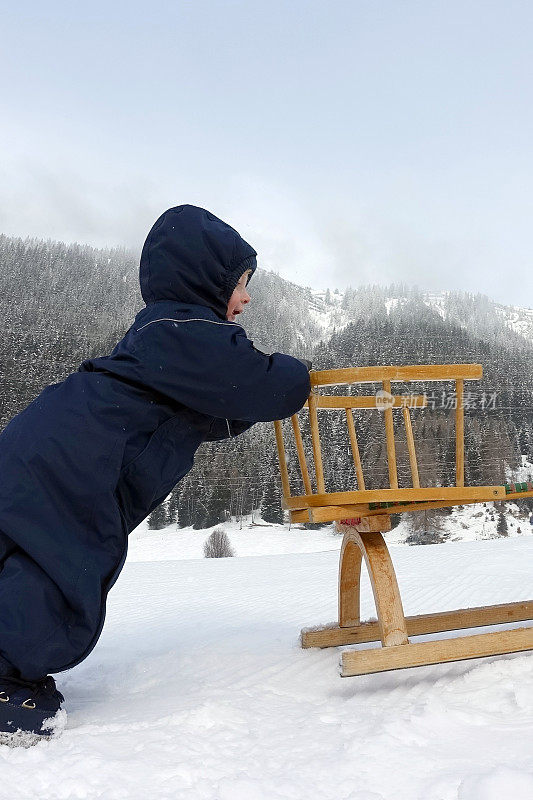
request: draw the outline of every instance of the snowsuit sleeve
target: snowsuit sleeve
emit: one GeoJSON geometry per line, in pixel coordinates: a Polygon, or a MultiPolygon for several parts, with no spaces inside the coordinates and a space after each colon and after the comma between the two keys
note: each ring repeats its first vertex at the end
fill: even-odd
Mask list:
{"type": "Polygon", "coordinates": [[[240,325],[231,323],[219,323],[204,319],[178,320],[155,320],[140,328],[135,334],[135,352],[142,365],[143,382],[155,390],[190,408],[225,421],[249,423],[282,419],[292,415],[302,408],[310,392],[309,369],[299,360],[283,353],[264,354],[255,348],[240,325]]]}

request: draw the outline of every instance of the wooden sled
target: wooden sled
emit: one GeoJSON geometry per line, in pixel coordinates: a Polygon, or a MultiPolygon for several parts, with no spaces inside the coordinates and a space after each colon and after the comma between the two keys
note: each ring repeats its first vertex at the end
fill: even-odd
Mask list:
{"type": "Polygon", "coordinates": [[[341,658],[341,673],[343,677],[529,650],[533,649],[533,626],[514,628],[421,642],[410,642],[411,636],[533,620],[533,600],[405,617],[395,571],[382,533],[391,530],[390,514],[492,501],[505,501],[533,497],[533,483],[465,487],[464,479],[464,381],[482,378],[482,365],[473,364],[366,367],[316,371],[310,373],[311,393],[304,407],[309,413],[312,450],[317,492],[312,489],[297,413],[291,419],[305,495],[293,496],[291,492],[281,421],[274,422],[283,493],[282,507],[287,509],[293,522],[334,522],[344,536],[340,552],[338,602],[338,625],[301,630],[302,647],[326,647],[381,642],[381,646],[344,651],[341,658]],[[420,487],[410,408],[423,409],[428,405],[426,395],[392,395],[390,384],[395,381],[455,381],[456,482],[452,487],[420,487]],[[344,409],[357,481],[357,491],[326,492],[318,422],[318,409],[344,409]],[[366,490],[353,417],[353,409],[381,408],[384,416],[389,480],[389,488],[366,490]],[[404,421],[412,480],[411,488],[399,488],[398,483],[393,418],[395,409],[401,409],[404,421]],[[368,570],[377,612],[377,621],[360,622],[360,577],[363,557],[368,570]],[[373,396],[344,396],[319,394],[318,387],[377,382],[381,389],[373,396]]]}

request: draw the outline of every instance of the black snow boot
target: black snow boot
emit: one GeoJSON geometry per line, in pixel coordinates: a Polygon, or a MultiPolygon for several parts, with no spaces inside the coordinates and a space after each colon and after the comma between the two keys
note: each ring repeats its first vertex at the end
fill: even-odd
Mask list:
{"type": "Polygon", "coordinates": [[[61,735],[66,723],[66,713],[61,707],[65,697],[56,689],[55,680],[50,675],[36,682],[10,675],[0,677],[0,744],[28,747],[40,741],[61,735]]]}

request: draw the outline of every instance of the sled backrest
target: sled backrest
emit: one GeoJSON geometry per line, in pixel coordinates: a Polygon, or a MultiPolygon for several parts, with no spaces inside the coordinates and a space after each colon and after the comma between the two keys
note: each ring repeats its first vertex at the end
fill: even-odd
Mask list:
{"type": "MultiPolygon", "coordinates": [[[[482,366],[478,364],[449,364],[445,365],[422,365],[359,367],[317,371],[310,371],[311,393],[303,409],[308,409],[316,488],[313,492],[297,413],[291,417],[292,426],[305,495],[297,497],[292,496],[286,458],[281,420],[274,423],[281,475],[284,507],[294,510],[325,505],[331,506],[340,503],[345,506],[383,501],[421,502],[467,498],[472,493],[470,489],[464,489],[464,380],[479,380],[482,376],[482,366]],[[427,407],[427,396],[423,394],[392,395],[392,384],[422,381],[455,381],[455,393],[451,404],[455,413],[455,486],[439,492],[421,487],[410,411],[427,407]],[[357,482],[357,491],[326,493],[319,427],[318,411],[344,409],[357,482]],[[366,491],[364,472],[360,456],[353,414],[355,410],[382,409],[384,420],[388,466],[389,486],[376,490],[366,491]],[[398,481],[393,414],[399,410],[403,414],[411,475],[411,488],[399,490],[398,481]],[[344,396],[321,394],[320,389],[330,386],[368,384],[376,384],[376,394],[360,396],[354,395],[344,396]]],[[[501,492],[488,492],[490,499],[497,499],[501,492]]],[[[490,490],[494,487],[478,487],[490,490]]]]}

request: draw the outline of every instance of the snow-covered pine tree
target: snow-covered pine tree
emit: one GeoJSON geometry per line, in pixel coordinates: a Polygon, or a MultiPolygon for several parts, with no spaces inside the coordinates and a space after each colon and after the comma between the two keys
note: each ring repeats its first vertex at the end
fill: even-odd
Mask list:
{"type": "Polygon", "coordinates": [[[282,499],[281,482],[277,460],[273,454],[270,465],[272,478],[267,483],[263,495],[261,503],[261,518],[267,522],[283,524],[283,512],[281,504],[282,499]]]}
{"type": "Polygon", "coordinates": [[[509,531],[508,530],[508,525],[506,516],[504,510],[499,510],[497,516],[497,528],[496,528],[498,535],[503,536],[508,536],[509,531]]]}
{"type": "Polygon", "coordinates": [[[168,525],[167,509],[165,503],[163,502],[153,510],[148,517],[147,524],[149,529],[154,530],[160,530],[164,528],[168,525]]]}

